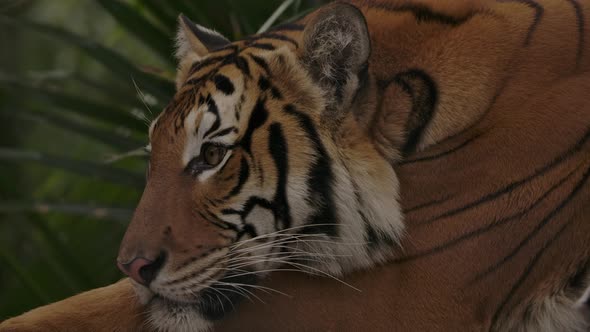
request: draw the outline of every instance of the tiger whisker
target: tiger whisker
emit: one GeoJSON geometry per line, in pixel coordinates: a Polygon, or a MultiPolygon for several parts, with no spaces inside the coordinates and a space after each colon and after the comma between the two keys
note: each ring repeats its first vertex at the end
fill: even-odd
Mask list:
{"type": "Polygon", "coordinates": [[[253,301],[250,296],[254,297],[261,302],[265,304],[266,304],[263,300],[252,292],[246,289],[241,286],[234,285],[230,283],[224,283],[224,284],[220,286],[226,286],[231,285],[232,289],[227,288],[223,288],[224,290],[233,291],[247,298],[253,303],[253,301]]]}
{"type": "MultiPolygon", "coordinates": [[[[270,252],[261,254],[257,254],[252,256],[247,256],[247,254],[256,252],[258,249],[247,252],[247,251],[239,253],[238,255],[227,255],[231,258],[225,262],[233,262],[237,260],[250,258],[255,257],[270,257],[283,256],[296,255],[316,257],[336,258],[337,257],[350,257],[353,255],[347,254],[340,254],[320,253],[308,252],[297,248],[293,248],[294,250],[290,252],[270,252]]],[[[287,249],[292,249],[291,247],[285,246],[275,246],[272,248],[287,249]]]]}
{"type": "Polygon", "coordinates": [[[363,292],[361,290],[347,283],[342,280],[331,274],[315,268],[301,264],[292,262],[285,262],[285,264],[292,265],[301,266],[301,267],[313,270],[322,275],[326,276],[347,286],[359,292],[363,292]]]}
{"type": "Polygon", "coordinates": [[[220,285],[215,284],[211,287],[213,287],[217,290],[223,291],[227,291],[235,293],[246,298],[251,302],[253,302],[253,301],[249,295],[242,291],[239,291],[236,286],[236,288],[228,288],[220,286],[220,285]]]}
{"type": "Polygon", "coordinates": [[[292,258],[297,258],[303,261],[315,262],[320,263],[325,263],[324,261],[317,259],[313,258],[309,258],[306,256],[290,256],[286,257],[270,257],[262,259],[258,259],[255,261],[252,259],[245,259],[238,262],[234,262],[229,266],[234,267],[238,267],[238,268],[246,266],[253,265],[258,263],[277,262],[286,262],[292,258]]]}
{"type": "Polygon", "coordinates": [[[238,250],[234,250],[234,248],[230,248],[230,251],[237,253],[245,251],[249,251],[257,249],[271,246],[277,243],[285,244],[290,243],[311,244],[309,243],[331,244],[347,246],[360,246],[368,244],[367,242],[341,242],[322,240],[316,240],[310,239],[312,240],[306,239],[293,238],[291,239],[280,239],[250,247],[244,248],[238,250]]]}
{"type": "MultiPolygon", "coordinates": [[[[269,233],[264,234],[248,239],[236,243],[236,247],[238,247],[243,244],[250,242],[259,240],[264,238],[271,237],[290,231],[309,227],[332,226],[347,226],[349,225],[344,225],[333,223],[328,223],[324,224],[320,224],[306,225],[296,226],[269,233]]],[[[301,235],[316,235],[314,234],[298,234],[301,235]]],[[[292,234],[295,235],[297,234],[292,234]]],[[[326,236],[328,235],[323,235],[326,236]]]]}
{"type": "MultiPolygon", "coordinates": [[[[254,260],[249,262],[238,264],[236,264],[236,267],[240,267],[252,265],[260,263],[273,262],[282,263],[286,264],[291,262],[288,261],[280,258],[273,258],[275,259],[254,260]]],[[[316,273],[299,269],[299,271],[305,272],[310,274],[317,275],[316,273]]],[[[282,271],[286,271],[286,269],[279,267],[276,268],[282,271]]],[[[320,263],[322,263],[321,260],[320,263]]],[[[312,260],[307,260],[310,261],[312,260]]]]}
{"type": "MultiPolygon", "coordinates": [[[[145,100],[145,95],[138,86],[134,78],[132,76],[132,81],[140,99],[144,105],[151,115],[153,115],[153,113],[145,100]]],[[[149,124],[149,120],[146,116],[146,120],[148,120],[148,124],[149,124]]]]}

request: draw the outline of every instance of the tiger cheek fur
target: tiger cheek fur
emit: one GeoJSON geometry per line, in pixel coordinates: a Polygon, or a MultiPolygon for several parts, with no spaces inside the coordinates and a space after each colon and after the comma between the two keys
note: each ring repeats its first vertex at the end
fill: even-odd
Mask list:
{"type": "Polygon", "coordinates": [[[391,255],[404,227],[398,203],[398,182],[390,162],[372,143],[366,121],[358,117],[354,110],[374,107],[373,83],[367,73],[370,44],[366,23],[360,11],[351,5],[337,4],[310,15],[305,26],[295,25],[233,43],[181,16],[178,54],[180,62],[176,96],[150,128],[151,154],[148,182],[133,219],[122,242],[118,260],[119,267],[132,278],[139,297],[150,305],[152,325],[162,330],[183,330],[206,329],[210,322],[222,318],[242,298],[247,298],[256,287],[257,279],[276,269],[288,269],[334,277],[383,262],[391,255]]]}

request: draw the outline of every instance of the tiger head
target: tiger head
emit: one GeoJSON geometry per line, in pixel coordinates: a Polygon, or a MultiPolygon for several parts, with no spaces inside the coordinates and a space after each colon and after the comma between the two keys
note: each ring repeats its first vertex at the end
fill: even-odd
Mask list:
{"type": "Polygon", "coordinates": [[[369,70],[370,40],[365,20],[360,11],[351,5],[335,4],[308,15],[305,19],[232,43],[219,34],[195,24],[182,15],[179,19],[177,93],[166,108],[151,125],[149,130],[151,154],[145,190],[122,242],[118,258],[118,266],[134,280],[141,298],[151,303],[153,320],[177,319],[181,312],[191,319],[218,319],[266,273],[279,268],[300,270],[308,273],[336,275],[356,269],[368,267],[385,259],[404,228],[397,201],[399,183],[391,166],[391,153],[384,152],[369,138],[371,110],[376,107],[374,87],[369,70]]]}

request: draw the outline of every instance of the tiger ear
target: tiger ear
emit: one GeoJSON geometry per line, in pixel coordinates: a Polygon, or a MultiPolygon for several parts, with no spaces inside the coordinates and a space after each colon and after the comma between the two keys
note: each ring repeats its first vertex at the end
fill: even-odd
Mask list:
{"type": "Polygon", "coordinates": [[[199,60],[211,52],[232,43],[222,35],[212,30],[206,28],[194,23],[184,15],[180,13],[178,20],[178,30],[176,38],[177,47],[176,56],[179,62],[179,69],[177,75],[177,88],[183,82],[189,67],[195,62],[199,60]]]}
{"type": "Polygon", "coordinates": [[[202,57],[206,55],[210,52],[230,44],[230,41],[220,34],[212,30],[206,28],[194,23],[184,15],[180,14],[178,19],[179,23],[179,28],[177,34],[177,56],[180,60],[184,57],[193,52],[197,57],[202,57]]]}
{"type": "Polygon", "coordinates": [[[332,115],[341,116],[353,100],[367,72],[369,56],[371,51],[370,38],[366,21],[362,13],[353,5],[342,3],[337,3],[320,10],[305,26],[303,38],[303,48],[302,61],[315,81],[319,83],[327,99],[327,109],[332,115]]]}

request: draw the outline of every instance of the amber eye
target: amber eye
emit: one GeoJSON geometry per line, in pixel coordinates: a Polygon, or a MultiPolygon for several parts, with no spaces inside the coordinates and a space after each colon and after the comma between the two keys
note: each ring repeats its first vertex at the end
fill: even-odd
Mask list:
{"type": "Polygon", "coordinates": [[[208,165],[212,167],[217,166],[223,159],[228,149],[222,146],[210,144],[205,144],[202,149],[202,157],[204,162],[208,165]]]}

